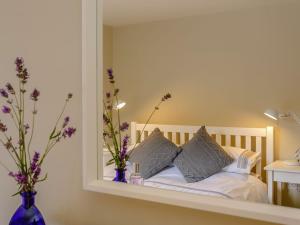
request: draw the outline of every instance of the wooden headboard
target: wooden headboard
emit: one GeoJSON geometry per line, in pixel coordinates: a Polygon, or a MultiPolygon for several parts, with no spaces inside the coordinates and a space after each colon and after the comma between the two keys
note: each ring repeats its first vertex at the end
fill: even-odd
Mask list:
{"type": "MultiPolygon", "coordinates": [[[[265,163],[268,164],[274,161],[274,127],[258,128],[251,128],[229,127],[206,127],[208,132],[220,145],[225,146],[231,146],[240,147],[251,150],[257,152],[261,152],[263,158],[265,163]]],[[[194,134],[198,131],[201,126],[173,125],[152,124],[148,124],[144,130],[144,131],[141,135],[141,132],[146,124],[139,124],[135,122],[131,122],[131,140],[134,145],[137,141],[138,137],[140,136],[140,141],[143,141],[155,128],[159,128],[164,134],[164,136],[173,142],[178,145],[182,145],[192,138],[194,134]]],[[[261,175],[263,174],[263,159],[256,166],[256,174],[261,175]]]]}

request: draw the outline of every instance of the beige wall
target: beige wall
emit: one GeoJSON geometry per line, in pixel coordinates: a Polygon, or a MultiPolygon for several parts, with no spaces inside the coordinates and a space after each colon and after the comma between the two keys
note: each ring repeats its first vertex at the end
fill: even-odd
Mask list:
{"type": "MultiPolygon", "coordinates": [[[[3,86],[6,81],[14,79],[14,67],[12,63],[15,57],[19,55],[24,56],[31,73],[32,78],[31,85],[37,87],[42,91],[41,100],[39,104],[38,135],[34,142],[35,149],[39,149],[45,145],[48,132],[51,128],[62,103],[58,99],[69,91],[74,92],[74,99],[68,111],[79,131],[74,139],[61,145],[51,154],[46,163],[49,180],[38,187],[38,204],[50,225],[138,225],[142,224],[147,225],[163,225],[171,223],[175,225],[210,224],[226,224],[230,225],[245,224],[269,224],[254,221],[219,215],[146,202],[86,192],[82,190],[81,167],[81,54],[81,4],[79,0],[62,0],[42,1],[30,0],[24,1],[16,0],[0,1],[0,25],[1,29],[0,42],[0,85],[3,86]]],[[[7,175],[4,170],[0,169],[0,224],[7,224],[19,201],[18,197],[9,197],[16,190],[16,186],[7,175]]],[[[12,165],[1,146],[0,149],[0,158],[8,165],[12,165]]]]}
{"type": "MultiPolygon", "coordinates": [[[[275,123],[263,115],[264,109],[273,108],[284,111],[293,110],[300,113],[299,99],[300,67],[299,61],[300,57],[300,5],[298,0],[298,4],[285,4],[271,7],[247,9],[238,11],[221,13],[168,21],[118,27],[114,29],[113,62],[118,82],[122,92],[122,97],[128,104],[124,111],[123,118],[132,121],[144,122],[153,106],[166,91],[173,93],[173,100],[163,105],[151,122],[155,123],[226,126],[263,127],[271,125],[276,127],[276,159],[291,159],[296,149],[300,147],[300,126],[290,121],[283,121],[275,123]]],[[[295,206],[300,206],[300,197],[298,202],[295,206]]]]}

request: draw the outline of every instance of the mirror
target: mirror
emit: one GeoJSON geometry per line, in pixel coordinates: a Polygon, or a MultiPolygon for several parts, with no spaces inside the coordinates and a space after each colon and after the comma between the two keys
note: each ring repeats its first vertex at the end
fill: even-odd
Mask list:
{"type": "Polygon", "coordinates": [[[98,90],[103,93],[103,101],[98,101],[104,113],[103,133],[106,145],[99,147],[101,155],[98,165],[104,166],[100,169],[103,180],[113,182],[123,188],[126,185],[142,188],[147,187],[204,196],[211,196],[236,202],[240,201],[287,206],[296,208],[300,207],[299,187],[300,165],[289,165],[285,160],[294,158],[294,154],[300,144],[298,138],[300,126],[290,118],[282,118],[276,121],[265,116],[264,112],[272,107],[284,112],[300,112],[298,101],[299,97],[298,85],[300,68],[298,62],[300,47],[299,43],[300,29],[295,18],[299,18],[300,4],[296,1],[228,1],[174,1],[172,5],[165,1],[131,1],[103,0],[103,74],[99,75],[104,84],[98,90]]]}

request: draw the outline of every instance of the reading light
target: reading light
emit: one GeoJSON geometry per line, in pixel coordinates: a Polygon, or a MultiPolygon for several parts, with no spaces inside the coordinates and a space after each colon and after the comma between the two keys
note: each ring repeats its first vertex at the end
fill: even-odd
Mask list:
{"type": "Polygon", "coordinates": [[[114,108],[115,110],[119,110],[123,108],[126,104],[127,103],[121,100],[119,100],[119,101],[115,103],[114,108]]]}
{"type": "Polygon", "coordinates": [[[277,110],[269,109],[265,111],[264,114],[270,118],[274,120],[284,119],[287,118],[291,118],[297,122],[299,125],[300,123],[300,119],[298,115],[294,112],[283,113],[279,113],[277,110]]]}

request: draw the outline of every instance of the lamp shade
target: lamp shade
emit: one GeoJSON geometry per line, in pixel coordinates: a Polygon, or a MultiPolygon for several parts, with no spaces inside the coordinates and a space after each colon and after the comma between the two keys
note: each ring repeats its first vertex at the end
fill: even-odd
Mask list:
{"type": "Polygon", "coordinates": [[[267,110],[263,113],[270,118],[274,120],[278,120],[279,119],[279,115],[278,111],[270,109],[267,110]]]}

